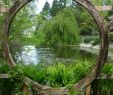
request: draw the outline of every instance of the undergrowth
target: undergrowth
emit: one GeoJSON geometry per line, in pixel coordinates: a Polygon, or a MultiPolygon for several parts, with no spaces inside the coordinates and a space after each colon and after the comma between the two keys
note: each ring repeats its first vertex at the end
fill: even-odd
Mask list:
{"type": "Polygon", "coordinates": [[[71,84],[77,83],[77,82],[88,74],[90,69],[91,69],[92,64],[91,64],[86,60],[81,60],[76,63],[69,64],[65,64],[60,62],[56,62],[53,64],[51,64],[47,66],[45,66],[41,63],[36,65],[32,64],[27,65],[23,64],[17,64],[17,68],[18,67],[20,71],[22,71],[24,75],[38,82],[39,83],[47,85],[54,87],[58,87],[67,86],[71,84]]]}

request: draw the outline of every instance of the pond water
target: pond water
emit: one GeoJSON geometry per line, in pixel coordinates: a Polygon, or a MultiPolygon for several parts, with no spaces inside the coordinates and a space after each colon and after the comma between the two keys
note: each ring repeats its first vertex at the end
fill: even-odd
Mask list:
{"type": "Polygon", "coordinates": [[[11,52],[16,63],[17,62],[21,61],[26,64],[32,63],[37,64],[42,61],[47,61],[45,62],[51,63],[57,60],[57,61],[61,61],[70,62],[75,61],[81,59],[89,59],[87,60],[93,59],[97,56],[89,52],[85,51],[84,50],[79,48],[80,47],[64,47],[48,48],[37,48],[36,46],[32,45],[26,45],[24,46],[14,46],[11,48],[11,52]]]}

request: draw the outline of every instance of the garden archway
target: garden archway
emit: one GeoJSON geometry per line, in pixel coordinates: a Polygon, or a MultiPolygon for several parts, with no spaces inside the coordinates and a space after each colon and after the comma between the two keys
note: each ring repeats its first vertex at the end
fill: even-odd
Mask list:
{"type": "MultiPolygon", "coordinates": [[[[94,69],[92,71],[87,77],[82,80],[77,84],[75,85],[77,89],[78,88],[79,89],[87,85],[97,77],[101,72],[101,70],[105,63],[107,59],[108,49],[108,34],[106,26],[103,19],[102,18],[99,14],[97,10],[95,8],[90,2],[91,1],[85,0],[73,0],[73,1],[78,3],[84,7],[91,15],[94,19],[97,24],[99,29],[99,33],[101,41],[100,45],[100,49],[97,60],[96,60],[94,69]],[[86,84],[87,79],[88,81],[86,84]]],[[[9,29],[12,21],[18,11],[25,5],[31,1],[33,0],[16,0],[16,2],[14,4],[5,15],[4,27],[3,32],[3,39],[2,44],[3,50],[3,54],[5,58],[8,62],[8,63],[11,67],[15,65],[15,62],[14,62],[12,57],[10,51],[8,44],[9,29]]]]}

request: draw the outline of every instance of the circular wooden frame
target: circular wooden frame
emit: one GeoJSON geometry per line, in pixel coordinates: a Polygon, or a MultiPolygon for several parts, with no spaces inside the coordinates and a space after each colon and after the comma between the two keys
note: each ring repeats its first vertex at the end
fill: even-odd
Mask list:
{"type": "MultiPolygon", "coordinates": [[[[78,3],[84,7],[91,15],[94,19],[98,26],[99,30],[99,31],[101,42],[99,54],[95,64],[95,66],[91,73],[77,84],[74,86],[79,89],[87,85],[97,77],[101,72],[101,70],[105,63],[107,59],[108,51],[108,34],[106,26],[103,19],[102,18],[99,14],[97,10],[95,8],[90,2],[91,1],[85,0],[72,0],[78,3]],[[89,80],[88,81],[88,82],[85,81],[89,80]],[[82,87],[81,85],[82,83],[82,87]]],[[[17,0],[14,4],[9,10],[6,14],[5,17],[4,25],[3,38],[2,44],[3,54],[5,58],[8,62],[8,63],[10,66],[14,66],[15,64],[15,62],[14,62],[12,57],[10,51],[8,44],[9,29],[12,21],[18,11],[25,5],[29,2],[33,0],[17,0]]]]}

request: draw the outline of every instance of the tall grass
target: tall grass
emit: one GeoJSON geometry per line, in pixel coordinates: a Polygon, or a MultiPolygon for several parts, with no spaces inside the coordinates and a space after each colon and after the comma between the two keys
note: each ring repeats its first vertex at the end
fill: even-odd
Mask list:
{"type": "Polygon", "coordinates": [[[92,65],[86,60],[81,60],[75,63],[69,64],[65,64],[60,62],[56,62],[53,64],[46,66],[43,65],[43,63],[41,63],[37,65],[31,64],[27,65],[23,64],[19,64],[17,65],[20,71],[22,71],[25,76],[27,76],[36,81],[39,83],[55,87],[66,86],[71,85],[77,82],[81,79],[87,75],[92,65]]]}

